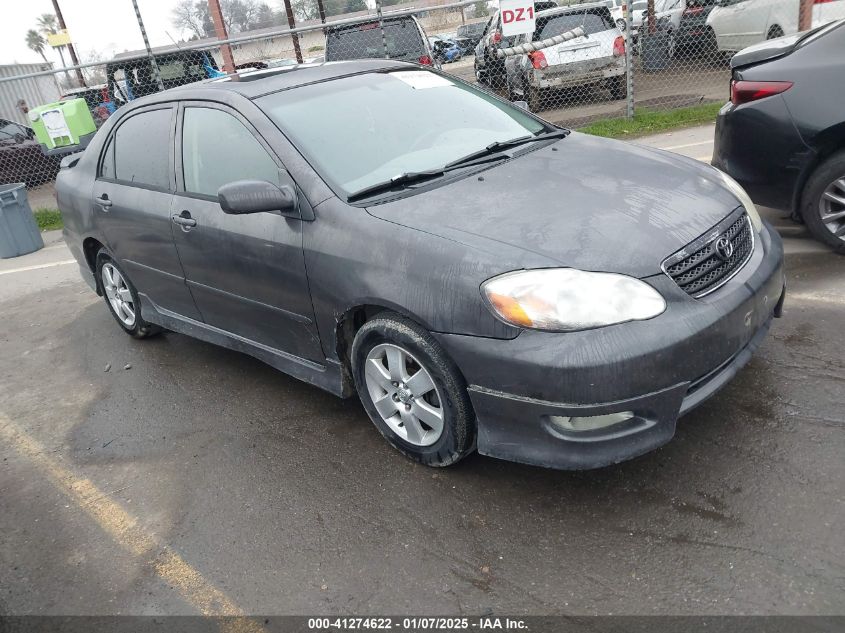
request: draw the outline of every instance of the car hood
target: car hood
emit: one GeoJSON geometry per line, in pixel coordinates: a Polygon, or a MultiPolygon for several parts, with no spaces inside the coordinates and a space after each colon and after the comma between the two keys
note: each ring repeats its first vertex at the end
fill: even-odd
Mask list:
{"type": "Polygon", "coordinates": [[[562,140],[500,164],[481,173],[407,197],[369,207],[368,212],[377,217],[452,240],[494,254],[504,265],[565,266],[594,271],[616,272],[641,277],[661,273],[660,262],[718,223],[741,203],[724,187],[717,172],[708,165],[665,151],[574,133],[562,140]]]}

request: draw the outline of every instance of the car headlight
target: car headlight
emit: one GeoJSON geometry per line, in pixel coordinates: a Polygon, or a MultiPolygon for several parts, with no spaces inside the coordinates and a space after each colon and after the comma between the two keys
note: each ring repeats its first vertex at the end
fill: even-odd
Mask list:
{"type": "Polygon", "coordinates": [[[741,185],[731,177],[725,173],[717,169],[725,185],[737,198],[744,208],[750,219],[755,231],[759,233],[762,229],[762,221],[755,205],[741,185]]]}
{"type": "Polygon", "coordinates": [[[590,272],[569,268],[541,269],[511,272],[492,278],[482,284],[482,292],[493,312],[506,323],[520,327],[556,331],[572,331],[601,327],[636,320],[650,319],[662,313],[666,307],[665,300],[653,287],[635,278],[619,274],[590,272]]]}

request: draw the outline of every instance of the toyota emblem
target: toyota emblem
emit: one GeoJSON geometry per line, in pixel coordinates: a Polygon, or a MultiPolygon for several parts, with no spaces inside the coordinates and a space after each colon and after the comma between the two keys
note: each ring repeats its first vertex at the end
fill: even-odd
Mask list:
{"type": "Polygon", "coordinates": [[[733,255],[734,250],[734,246],[730,239],[726,237],[721,237],[715,242],[714,252],[721,260],[726,261],[733,255]]]}

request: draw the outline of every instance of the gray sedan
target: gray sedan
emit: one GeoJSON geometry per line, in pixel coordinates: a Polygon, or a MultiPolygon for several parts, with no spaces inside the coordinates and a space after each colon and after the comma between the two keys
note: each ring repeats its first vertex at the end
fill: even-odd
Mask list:
{"type": "Polygon", "coordinates": [[[344,398],[357,394],[377,429],[403,454],[430,467],[451,465],[475,449],[483,454],[556,468],[593,468],[630,458],[662,445],[673,436],[678,417],[717,391],[745,364],[780,311],[784,294],[781,239],[761,218],[741,187],[716,169],[678,156],[558,129],[520,108],[435,71],[400,62],[363,60],[243,73],[238,77],[178,88],[134,101],[109,118],[84,153],[65,159],[56,187],[67,239],[85,279],[100,294],[120,327],[138,339],[169,329],[250,354],[287,373],[344,398]]]}

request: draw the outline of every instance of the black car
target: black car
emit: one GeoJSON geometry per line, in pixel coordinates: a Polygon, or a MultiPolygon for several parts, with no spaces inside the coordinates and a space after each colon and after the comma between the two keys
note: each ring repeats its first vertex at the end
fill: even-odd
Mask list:
{"type": "Polygon", "coordinates": [[[718,50],[714,30],[707,25],[707,19],[711,11],[719,4],[720,0],[689,0],[681,16],[675,39],[675,50],[680,53],[709,57],[714,57],[718,55],[718,50]]]}
{"type": "Polygon", "coordinates": [[[673,438],[678,417],[714,394],[747,362],[779,312],[784,290],[781,240],[734,181],[712,167],[684,157],[557,128],[506,101],[440,72],[390,60],[361,60],[266,71],[150,95],[116,111],[82,154],[65,159],[55,187],[68,245],[89,285],[104,297],[115,321],[131,336],[142,339],[167,329],[248,353],[281,370],[339,396],[358,395],[376,428],[403,454],[426,465],[446,466],[473,452],[557,468],[591,468],[615,463],[654,449],[673,438]]]}
{"type": "Polygon", "coordinates": [[[815,237],[845,255],[845,105],[845,19],[805,33],[767,41],[743,50],[732,57],[731,101],[722,108],[717,119],[713,165],[733,176],[757,203],[790,212],[795,220],[803,221],[815,237]]]}
{"type": "Polygon", "coordinates": [[[325,62],[375,58],[382,59],[387,58],[430,66],[439,64],[422,27],[414,16],[410,15],[384,17],[380,22],[371,16],[360,22],[339,25],[326,28],[325,62]]]}
{"type": "Polygon", "coordinates": [[[462,25],[457,28],[457,38],[469,40],[469,50],[472,50],[478,43],[484,34],[486,27],[486,22],[483,21],[462,25]]]}
{"type": "Polygon", "coordinates": [[[59,169],[59,160],[53,156],[46,156],[42,153],[41,146],[36,139],[32,128],[4,119],[0,119],[0,184],[23,182],[29,187],[34,187],[54,179],[59,169]]]}

